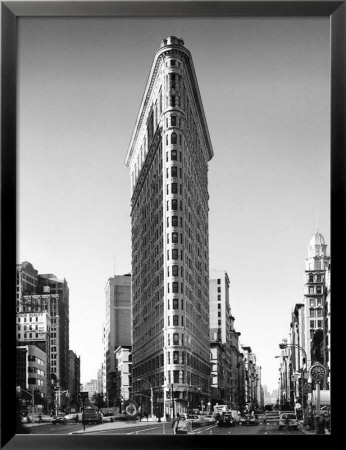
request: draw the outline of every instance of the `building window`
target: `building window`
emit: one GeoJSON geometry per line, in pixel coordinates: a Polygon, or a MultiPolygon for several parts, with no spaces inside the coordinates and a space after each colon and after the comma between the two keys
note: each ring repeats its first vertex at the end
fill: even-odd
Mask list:
{"type": "Polygon", "coordinates": [[[179,274],[179,266],[177,265],[173,265],[172,268],[172,276],[178,276],[179,274]]]}
{"type": "Polygon", "coordinates": [[[177,161],[177,150],[172,150],[171,153],[171,160],[173,161],[177,161]]]}
{"type": "Polygon", "coordinates": [[[218,315],[218,317],[221,317],[221,312],[219,310],[218,315]]]}
{"type": "Polygon", "coordinates": [[[320,317],[322,316],[322,310],[320,307],[317,311],[317,316],[320,317]]]}
{"type": "Polygon", "coordinates": [[[221,292],[221,287],[218,287],[218,292],[221,292]]]}
{"type": "Polygon", "coordinates": [[[170,61],[170,65],[173,66],[177,65],[176,64],[176,60],[172,59],[170,61]]]}
{"type": "Polygon", "coordinates": [[[309,282],[313,282],[313,275],[311,274],[309,274],[308,282],[309,280],[309,282]]]}
{"type": "Polygon", "coordinates": [[[179,381],[179,372],[178,370],[174,370],[173,373],[173,383],[177,383],[178,385],[179,381]]]}
{"type": "Polygon", "coordinates": [[[176,166],[172,166],[171,169],[171,177],[177,177],[177,168],[176,166]]]}
{"type": "Polygon", "coordinates": [[[322,293],[322,289],[321,286],[317,286],[317,294],[321,294],[322,293]]]}
{"type": "Polygon", "coordinates": [[[179,317],[178,315],[174,315],[173,318],[173,326],[179,326],[179,317]]]}
{"type": "Polygon", "coordinates": [[[315,321],[314,320],[310,320],[310,328],[314,328],[315,326],[315,321]]]}
{"type": "Polygon", "coordinates": [[[315,305],[315,299],[310,299],[310,307],[314,307],[315,305]]]}
{"type": "Polygon", "coordinates": [[[178,243],[178,234],[177,232],[173,232],[172,235],[172,243],[178,243]]]}
{"type": "Polygon", "coordinates": [[[310,309],[310,317],[315,317],[315,310],[311,308],[310,309]]]}
{"type": "Polygon", "coordinates": [[[221,320],[218,320],[218,325],[221,325],[221,320]]]}
{"type": "Polygon", "coordinates": [[[317,326],[318,328],[322,328],[322,320],[318,320],[317,322],[317,326]]]}
{"type": "Polygon", "coordinates": [[[178,216],[172,216],[172,226],[178,226],[178,216]]]}
{"type": "Polygon", "coordinates": [[[178,333],[174,333],[173,336],[173,345],[179,345],[179,335],[178,333]]]}
{"type": "Polygon", "coordinates": [[[177,298],[174,298],[173,301],[173,309],[178,309],[179,307],[179,302],[177,298]]]}
{"type": "Polygon", "coordinates": [[[173,282],[172,285],[172,292],[175,293],[179,293],[179,283],[177,282],[173,282]]]}
{"type": "MultiPolygon", "coordinates": [[[[177,135],[174,131],[171,135],[171,144],[177,144],[177,135]]],[[[173,104],[172,106],[174,106],[173,104]]]]}
{"type": "Polygon", "coordinates": [[[173,260],[178,259],[178,249],[172,249],[172,258],[173,260]]]}
{"type": "Polygon", "coordinates": [[[173,354],[173,363],[175,364],[179,364],[179,353],[178,351],[174,351],[173,354]]]}
{"type": "Polygon", "coordinates": [[[177,117],[173,115],[172,117],[171,115],[171,126],[176,126],[177,122],[177,117]]]}
{"type": "Polygon", "coordinates": [[[217,284],[221,284],[221,279],[217,279],[217,284]]]}
{"type": "Polygon", "coordinates": [[[172,199],[171,202],[171,208],[173,211],[177,211],[178,209],[178,200],[176,199],[172,199]]]}
{"type": "Polygon", "coordinates": [[[177,183],[172,183],[171,186],[171,193],[173,194],[177,194],[178,192],[177,183]]]}
{"type": "Polygon", "coordinates": [[[317,300],[317,306],[322,306],[322,300],[323,299],[319,298],[317,300]]]}
{"type": "Polygon", "coordinates": [[[313,287],[309,287],[309,294],[314,294],[314,288],[313,287]]]}

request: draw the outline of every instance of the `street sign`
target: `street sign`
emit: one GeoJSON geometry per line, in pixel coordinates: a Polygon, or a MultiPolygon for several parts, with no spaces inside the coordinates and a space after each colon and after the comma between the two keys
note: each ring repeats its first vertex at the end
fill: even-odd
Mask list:
{"type": "Polygon", "coordinates": [[[313,380],[315,383],[319,383],[323,381],[326,375],[326,371],[325,367],[321,364],[318,362],[311,366],[310,371],[310,375],[313,380]]]}

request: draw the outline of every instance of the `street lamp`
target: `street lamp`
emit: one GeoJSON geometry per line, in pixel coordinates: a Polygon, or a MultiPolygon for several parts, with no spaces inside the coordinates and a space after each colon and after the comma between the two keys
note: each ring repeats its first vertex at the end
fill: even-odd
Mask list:
{"type": "Polygon", "coordinates": [[[150,396],[151,404],[151,417],[153,417],[153,389],[151,384],[148,378],[147,377],[143,378],[139,377],[141,378],[137,378],[134,380],[132,381],[145,381],[149,384],[151,393],[151,398],[150,396]]]}
{"type": "Polygon", "coordinates": [[[57,417],[58,413],[58,405],[60,411],[60,405],[61,395],[65,393],[66,393],[67,397],[68,397],[69,390],[60,391],[60,387],[59,389],[55,391],[55,414],[57,417]]]}
{"type": "Polygon", "coordinates": [[[287,348],[287,347],[291,347],[298,348],[302,353],[305,360],[305,362],[303,359],[302,376],[301,390],[302,398],[302,403],[303,419],[304,425],[305,423],[305,416],[304,397],[304,390],[305,374],[304,361],[306,365],[307,359],[306,350],[299,345],[297,344],[289,344],[285,342],[283,342],[279,344],[279,348],[283,350],[287,348]]]}

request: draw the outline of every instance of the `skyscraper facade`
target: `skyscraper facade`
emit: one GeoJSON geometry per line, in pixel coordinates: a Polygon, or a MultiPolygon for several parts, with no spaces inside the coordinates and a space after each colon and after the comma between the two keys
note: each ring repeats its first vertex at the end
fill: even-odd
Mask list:
{"type": "Polygon", "coordinates": [[[117,275],[108,279],[105,289],[106,305],[106,310],[104,330],[104,359],[106,390],[108,403],[113,404],[116,400],[116,381],[117,375],[115,349],[119,346],[130,346],[132,337],[131,302],[131,274],[125,275],[117,275]]]}
{"type": "Polygon", "coordinates": [[[213,152],[191,55],[185,46],[183,40],[172,36],[163,40],[153,62],[126,159],[126,165],[130,168],[131,186],[132,255],[133,373],[133,393],[152,387],[155,402],[162,404],[166,413],[177,412],[210,400],[209,313],[208,291],[209,269],[208,226],[208,162],[213,156],[213,152]]]}
{"type": "Polygon", "coordinates": [[[329,364],[329,337],[330,331],[329,327],[330,297],[327,286],[328,286],[330,262],[330,258],[327,254],[327,247],[323,235],[317,230],[310,240],[308,248],[308,257],[305,262],[305,289],[304,293],[305,315],[305,333],[302,340],[307,356],[307,367],[309,368],[313,363],[318,361],[327,367],[329,364]]]}
{"type": "Polygon", "coordinates": [[[69,378],[69,288],[65,279],[60,279],[52,274],[39,274],[28,261],[17,265],[17,297],[16,301],[17,315],[17,345],[35,345],[45,352],[47,357],[47,370],[46,377],[47,395],[50,396],[51,376],[55,379],[61,389],[68,390],[69,378]]]}
{"type": "Polygon", "coordinates": [[[212,404],[218,403],[223,404],[227,403],[231,405],[232,400],[231,395],[231,365],[230,342],[230,323],[231,313],[229,301],[229,278],[226,271],[213,271],[209,283],[209,299],[210,303],[209,307],[210,319],[210,346],[211,364],[212,386],[212,404]]]}

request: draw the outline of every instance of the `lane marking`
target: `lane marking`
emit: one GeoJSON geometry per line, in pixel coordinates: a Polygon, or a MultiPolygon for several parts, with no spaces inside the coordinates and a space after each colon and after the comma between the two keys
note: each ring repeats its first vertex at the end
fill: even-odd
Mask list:
{"type": "Polygon", "coordinates": [[[218,425],[214,425],[207,428],[205,428],[198,430],[193,431],[189,434],[198,434],[203,432],[206,431],[210,430],[216,427],[218,425]]]}
{"type": "Polygon", "coordinates": [[[140,430],[138,430],[128,433],[125,434],[129,435],[134,434],[138,434],[140,432],[150,431],[149,430],[160,428],[157,426],[154,427],[148,428],[140,430]]]}

